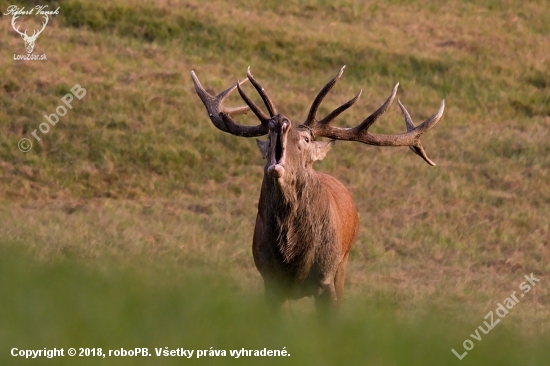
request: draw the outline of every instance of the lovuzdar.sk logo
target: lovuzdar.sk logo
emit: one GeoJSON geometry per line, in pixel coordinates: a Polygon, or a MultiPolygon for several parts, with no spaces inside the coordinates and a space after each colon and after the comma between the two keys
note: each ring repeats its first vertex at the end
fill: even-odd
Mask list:
{"type": "Polygon", "coordinates": [[[52,11],[47,10],[48,5],[38,5],[26,11],[25,7],[19,7],[15,5],[10,5],[4,15],[12,15],[11,25],[15,31],[22,37],[27,54],[14,54],[14,60],[47,60],[46,54],[37,55],[33,53],[37,38],[43,31],[48,23],[50,16],[59,14],[59,6],[56,10],[52,11]],[[26,27],[22,32],[20,23],[21,15],[28,16],[40,17],[41,25],[40,29],[30,29],[34,32],[30,35],[26,33],[30,30],[26,27]]]}

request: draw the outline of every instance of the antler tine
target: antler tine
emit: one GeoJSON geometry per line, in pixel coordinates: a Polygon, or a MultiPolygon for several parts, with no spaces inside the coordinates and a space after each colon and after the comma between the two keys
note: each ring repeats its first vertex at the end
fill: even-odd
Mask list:
{"type": "Polygon", "coordinates": [[[243,89],[238,84],[237,88],[240,95],[245,102],[248,106],[262,123],[262,124],[267,123],[267,121],[271,118],[266,115],[265,114],[245,93],[243,89]]]}
{"type": "MultiPolygon", "coordinates": [[[[310,127],[315,124],[316,120],[316,114],[319,107],[322,102],[328,93],[333,87],[343,74],[346,65],[343,65],[335,77],[334,77],[323,87],[314,100],[311,106],[306,120],[303,125],[310,127]]],[[[357,100],[358,97],[353,99],[357,100]]],[[[332,118],[337,116],[338,114],[332,118]]]]}
{"type": "Polygon", "coordinates": [[[265,90],[255,79],[252,75],[250,71],[250,65],[247,69],[247,76],[261,97],[269,112],[271,117],[275,116],[277,113],[277,111],[273,103],[267,94],[265,90]]]}
{"type": "MultiPolygon", "coordinates": [[[[416,128],[409,113],[406,109],[404,105],[398,99],[398,104],[404,116],[407,132],[410,132],[416,129],[419,136],[431,128],[439,121],[442,116],[444,111],[445,101],[443,100],[438,111],[434,115],[430,117],[420,125],[416,128]]],[[[419,139],[417,144],[413,146],[409,146],[410,150],[416,154],[422,157],[428,164],[432,166],[437,166],[431,159],[429,159],[419,139]]]]}
{"type": "Polygon", "coordinates": [[[399,88],[399,83],[397,83],[392,90],[392,91],[386,101],[374,112],[368,117],[358,126],[358,130],[368,130],[370,127],[389,107],[392,104],[397,92],[398,86],[399,88]]]}
{"type": "Polygon", "coordinates": [[[246,126],[235,123],[231,116],[245,113],[249,110],[248,106],[233,108],[227,108],[222,105],[224,101],[234,89],[249,79],[241,81],[223,91],[215,97],[209,94],[202,86],[194,71],[191,71],[191,75],[195,88],[196,92],[203,103],[213,124],[220,130],[237,136],[246,137],[255,137],[267,134],[268,130],[267,126],[263,124],[255,126],[246,126]]]}
{"type": "Polygon", "coordinates": [[[325,125],[329,123],[339,115],[350,107],[358,100],[362,93],[362,89],[361,89],[356,96],[333,111],[328,115],[320,121],[316,122],[320,125],[325,125]]]}
{"type": "MultiPolygon", "coordinates": [[[[219,107],[227,97],[228,95],[238,86],[234,85],[226,89],[220,93],[215,97],[209,94],[204,88],[197,77],[194,71],[192,69],[191,74],[192,80],[193,80],[196,92],[207,108],[210,117],[216,115],[220,112],[224,112],[229,115],[233,115],[246,113],[248,111],[248,107],[242,106],[244,107],[232,108],[233,109],[226,108],[216,113],[210,113],[213,108],[209,108],[213,103],[217,103],[219,107]],[[208,101],[209,105],[206,104],[208,101]]],[[[247,78],[241,82],[241,84],[247,81],[247,78]]]]}
{"type": "Polygon", "coordinates": [[[402,103],[398,99],[398,104],[401,110],[404,115],[405,121],[407,127],[407,131],[409,132],[416,129],[419,135],[423,134],[428,130],[432,128],[441,118],[443,114],[445,106],[445,100],[442,100],[440,107],[436,113],[427,119],[423,122],[416,128],[414,124],[410,115],[402,103]]]}

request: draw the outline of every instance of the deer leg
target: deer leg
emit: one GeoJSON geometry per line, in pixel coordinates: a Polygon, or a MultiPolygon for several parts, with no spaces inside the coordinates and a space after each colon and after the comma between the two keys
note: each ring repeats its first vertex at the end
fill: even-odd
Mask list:
{"type": "Polygon", "coordinates": [[[317,313],[322,319],[329,311],[329,309],[335,307],[337,304],[337,298],[334,280],[332,276],[322,280],[319,285],[319,291],[315,298],[315,302],[317,313]]]}
{"type": "Polygon", "coordinates": [[[275,282],[277,281],[272,281],[264,280],[265,297],[268,307],[275,313],[279,313],[286,299],[286,297],[283,292],[280,285],[275,282]]]}
{"type": "Polygon", "coordinates": [[[345,272],[348,258],[348,254],[346,254],[343,259],[340,263],[337,270],[335,278],[335,288],[337,300],[337,303],[340,304],[343,298],[344,285],[345,279],[345,272]]]}

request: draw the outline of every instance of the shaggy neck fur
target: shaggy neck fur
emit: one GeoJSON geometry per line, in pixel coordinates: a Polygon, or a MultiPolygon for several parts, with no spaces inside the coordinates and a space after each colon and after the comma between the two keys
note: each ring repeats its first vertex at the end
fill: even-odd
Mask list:
{"type": "Polygon", "coordinates": [[[322,186],[318,176],[312,169],[301,169],[295,174],[289,174],[279,179],[274,179],[265,174],[264,181],[269,205],[266,205],[268,230],[272,232],[277,250],[282,257],[284,263],[289,266],[292,272],[300,278],[302,274],[308,273],[314,262],[318,251],[334,238],[335,234],[331,232],[330,215],[328,202],[321,200],[322,194],[322,186]]]}

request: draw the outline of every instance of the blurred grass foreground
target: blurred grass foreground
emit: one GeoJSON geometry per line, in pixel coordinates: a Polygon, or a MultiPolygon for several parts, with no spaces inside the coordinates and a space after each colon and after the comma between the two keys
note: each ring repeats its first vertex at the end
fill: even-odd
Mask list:
{"type": "Polygon", "coordinates": [[[112,262],[85,269],[79,261],[65,260],[46,263],[29,261],[28,257],[4,243],[0,263],[0,292],[11,296],[0,303],[3,316],[0,334],[2,364],[50,364],[65,365],[82,364],[180,364],[184,362],[207,364],[319,364],[436,365],[459,363],[450,349],[464,352],[462,344],[466,338],[474,342],[475,346],[462,360],[470,365],[504,364],[543,365],[548,362],[548,338],[524,336],[523,331],[505,318],[487,336],[478,331],[482,341],[476,341],[469,336],[482,323],[484,314],[466,314],[460,308],[452,315],[437,309],[425,310],[412,316],[400,313],[394,304],[358,299],[349,300],[341,314],[327,322],[319,322],[312,310],[296,308],[278,317],[268,313],[260,295],[236,293],[235,286],[216,270],[184,269],[169,263],[158,264],[142,269],[134,267],[120,269],[112,262]],[[64,349],[65,357],[29,359],[9,356],[13,347],[20,349],[64,349]],[[98,356],[78,357],[87,347],[108,355],[104,358],[98,356]],[[254,352],[269,351],[283,352],[287,357],[254,356],[254,352]],[[152,356],[117,356],[126,352],[131,355],[137,348],[145,348],[152,356]],[[71,347],[77,349],[77,356],[67,357],[67,351],[71,347]],[[172,356],[156,356],[162,351],[172,351],[172,356]]]}
{"type": "MultiPolygon", "coordinates": [[[[47,54],[47,61],[15,61],[13,54],[25,54],[24,42],[11,26],[11,15],[1,15],[0,24],[0,365],[167,365],[171,364],[394,365],[550,365],[550,222],[550,4],[547,0],[409,1],[294,0],[290,1],[115,0],[108,2],[44,0],[49,10],[60,9],[37,39],[34,54],[47,54]],[[292,303],[277,317],[264,307],[262,280],[254,266],[250,249],[264,162],[253,139],[236,138],[213,128],[188,76],[195,69],[205,87],[217,93],[245,76],[248,65],[283,113],[296,123],[304,119],[315,94],[345,64],[344,75],[318,111],[322,116],[363,89],[361,99],[333,123],[344,128],[357,125],[383,102],[397,81],[401,84],[397,95],[418,123],[433,114],[445,98],[446,112],[437,126],[423,136],[422,143],[438,167],[431,168],[406,148],[380,148],[339,141],[316,169],[335,176],[350,189],[360,215],[361,229],[348,263],[346,293],[342,310],[334,318],[319,322],[309,298],[292,303]],[[39,128],[77,83],[87,91],[46,133],[39,128]],[[64,357],[25,359],[26,350],[47,350],[64,349],[64,357]],[[526,275],[539,279],[526,293],[521,287],[526,275]],[[33,145],[23,153],[17,143],[26,137],[33,145]]],[[[378,133],[400,133],[406,129],[399,108],[394,105],[371,129],[378,133]]],[[[20,16],[18,23],[32,35],[31,16],[20,16]]],[[[239,117],[240,124],[258,123],[251,115],[239,117]]],[[[38,2],[20,1],[14,5],[32,9],[38,2]]],[[[227,100],[230,106],[243,105],[237,94],[227,100]]],[[[0,0],[2,14],[13,2],[0,0]]],[[[249,95],[255,96],[250,85],[243,85],[249,95]]]]}

